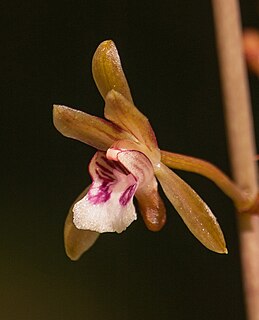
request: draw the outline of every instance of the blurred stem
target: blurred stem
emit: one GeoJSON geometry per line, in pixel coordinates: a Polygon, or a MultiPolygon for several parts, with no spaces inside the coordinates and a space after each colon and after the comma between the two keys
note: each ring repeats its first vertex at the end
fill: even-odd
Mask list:
{"type": "MultiPolygon", "coordinates": [[[[226,123],[228,132],[229,148],[234,180],[240,188],[248,192],[252,197],[256,197],[258,190],[258,177],[257,166],[255,162],[255,147],[253,123],[246,71],[242,47],[242,34],[239,7],[237,0],[212,0],[214,14],[216,34],[218,45],[218,50],[225,109],[226,123]]],[[[240,252],[242,263],[244,290],[246,300],[247,314],[249,320],[259,320],[259,211],[258,214],[245,214],[237,213],[238,224],[240,240],[240,252]]]]}

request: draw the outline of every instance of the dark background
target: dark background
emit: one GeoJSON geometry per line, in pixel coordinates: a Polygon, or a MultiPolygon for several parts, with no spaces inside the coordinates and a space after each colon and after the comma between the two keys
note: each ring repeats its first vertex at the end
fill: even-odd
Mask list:
{"type": "MultiPolygon", "coordinates": [[[[245,319],[234,209],[230,200],[208,180],[190,173],[180,173],[208,203],[220,222],[228,244],[229,255],[218,255],[207,250],[193,238],[167,200],[168,221],[162,232],[154,233],[147,230],[140,218],[122,235],[112,234],[102,235],[91,250],[77,262],[72,262],[66,257],[63,246],[63,225],[68,209],[75,198],[90,181],[86,166],[94,153],[93,149],[78,142],[64,138],[54,128],[52,122],[52,103],[69,105],[99,116],[103,115],[103,102],[94,84],[91,74],[91,58],[98,44],[105,39],[113,39],[117,45],[135,102],[149,118],[155,130],[161,148],[206,159],[212,162],[230,174],[226,143],[211,6],[209,1],[87,1],[30,1],[1,1],[1,87],[1,173],[0,282],[0,319],[67,320],[167,319],[188,320],[245,319]]],[[[255,1],[241,1],[244,26],[257,26],[259,21],[255,1]]],[[[250,75],[251,89],[256,123],[259,119],[259,83],[257,78],[250,75]]],[[[256,133],[259,140],[258,126],[256,133]]]]}

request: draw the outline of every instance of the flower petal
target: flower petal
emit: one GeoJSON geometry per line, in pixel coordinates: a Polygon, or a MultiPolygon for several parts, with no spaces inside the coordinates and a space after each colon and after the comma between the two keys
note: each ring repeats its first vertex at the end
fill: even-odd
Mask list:
{"type": "Polygon", "coordinates": [[[80,229],[90,230],[102,233],[105,232],[117,232],[119,233],[126,229],[137,217],[133,203],[133,197],[138,184],[137,179],[124,167],[120,163],[113,161],[107,159],[104,152],[99,151],[94,156],[89,166],[89,170],[93,180],[93,182],[88,192],[84,198],[75,204],[73,209],[74,215],[74,223],[77,228],[80,229]]]}
{"type": "Polygon", "coordinates": [[[107,150],[116,140],[126,139],[132,140],[136,139],[128,133],[121,129],[115,125],[107,121],[102,119],[74,109],[67,107],[58,105],[54,105],[53,110],[53,119],[55,127],[65,136],[71,138],[78,140],[94,147],[99,150],[107,150]]]}
{"type": "MultiPolygon", "coordinates": [[[[78,260],[82,254],[90,248],[94,244],[98,237],[99,233],[92,231],[84,230],[80,230],[76,228],[73,222],[73,214],[72,210],[74,203],[70,209],[67,217],[65,222],[64,231],[64,240],[66,253],[68,257],[72,260],[78,260]]],[[[79,201],[83,197],[84,197],[87,192],[88,188],[87,188],[79,196],[76,201],[79,201]]]]}
{"type": "Polygon", "coordinates": [[[157,143],[155,135],[153,130],[147,118],[130,102],[121,94],[115,90],[111,90],[107,95],[105,102],[105,108],[104,112],[105,114],[105,118],[111,121],[117,125],[121,128],[129,132],[137,138],[140,142],[144,144],[150,149],[157,149],[157,143]]]}
{"type": "Polygon", "coordinates": [[[141,152],[134,150],[124,150],[116,148],[110,148],[107,152],[107,158],[118,161],[138,179],[138,187],[136,192],[136,196],[138,200],[140,210],[145,223],[148,228],[153,231],[159,231],[163,226],[166,220],[165,209],[164,204],[159,195],[157,189],[157,183],[152,165],[149,159],[141,152]]]}
{"type": "Polygon", "coordinates": [[[159,194],[157,188],[157,182],[155,176],[150,183],[146,186],[141,189],[138,189],[135,195],[138,201],[139,208],[144,221],[148,229],[152,231],[159,231],[164,225],[166,221],[166,211],[164,203],[159,194]]]}
{"type": "Polygon", "coordinates": [[[236,184],[218,168],[212,164],[204,160],[184,155],[161,150],[161,162],[167,166],[173,169],[183,170],[196,173],[202,175],[207,178],[214,182],[223,192],[233,200],[237,208],[241,211],[245,211],[251,207],[254,201],[254,197],[238,188],[236,184]]]}
{"type": "Polygon", "coordinates": [[[119,58],[118,52],[115,45],[112,40],[108,40],[101,43],[98,47],[93,57],[92,64],[92,71],[95,82],[100,92],[104,99],[109,91],[112,89],[114,89],[124,95],[129,101],[133,101],[131,95],[129,87],[121,65],[120,56],[119,58]]]}
{"type": "Polygon", "coordinates": [[[227,253],[224,237],[219,225],[217,222],[215,217],[209,208],[206,204],[191,187],[172,171],[161,163],[160,169],[156,170],[156,175],[166,195],[175,208],[176,209],[187,226],[197,239],[209,249],[219,253],[227,253]]]}
{"type": "Polygon", "coordinates": [[[138,188],[142,189],[144,187],[149,184],[151,180],[154,176],[154,171],[151,163],[149,159],[141,152],[134,150],[127,150],[111,148],[107,150],[106,156],[110,160],[117,161],[122,164],[125,169],[133,175],[138,182],[138,188]]]}

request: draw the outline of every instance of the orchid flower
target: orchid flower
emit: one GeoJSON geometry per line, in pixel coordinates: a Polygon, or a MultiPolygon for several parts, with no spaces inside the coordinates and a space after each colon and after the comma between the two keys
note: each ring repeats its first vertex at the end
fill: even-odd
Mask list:
{"type": "Polygon", "coordinates": [[[218,253],[227,253],[224,236],[216,219],[207,205],[193,189],[167,166],[178,168],[176,162],[192,164],[187,156],[176,156],[168,152],[160,151],[152,128],[148,120],[137,108],[134,104],[126,78],[124,74],[116,47],[112,41],[104,41],[97,49],[94,55],[92,63],[93,76],[97,86],[105,102],[104,112],[105,120],[71,108],[59,105],[54,105],[53,116],[55,126],[64,136],[78,140],[91,146],[97,150],[89,165],[89,172],[92,179],[92,184],[79,197],[71,208],[65,224],[65,245],[68,256],[73,260],[78,259],[96,240],[100,233],[109,232],[123,232],[137,217],[136,210],[133,200],[134,195],[138,203],[138,208],[148,229],[158,231],[162,228],[166,220],[165,206],[158,192],[158,181],[165,194],[193,235],[207,248],[218,253]]]}

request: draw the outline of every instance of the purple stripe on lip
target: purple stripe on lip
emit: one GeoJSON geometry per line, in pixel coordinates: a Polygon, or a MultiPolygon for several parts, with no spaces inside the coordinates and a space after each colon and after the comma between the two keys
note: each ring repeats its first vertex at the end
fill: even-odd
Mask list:
{"type": "Polygon", "coordinates": [[[126,175],[128,175],[130,172],[120,163],[116,161],[109,160],[105,157],[100,158],[109,166],[112,168],[117,170],[126,175]]]}
{"type": "Polygon", "coordinates": [[[114,173],[106,167],[102,165],[97,161],[96,160],[96,165],[102,170],[107,173],[112,175],[114,173]]]}
{"type": "Polygon", "coordinates": [[[111,174],[111,175],[103,171],[102,169],[97,168],[96,167],[95,172],[98,176],[100,179],[104,179],[111,180],[111,181],[115,180],[115,178],[113,174],[111,174]]]}
{"type": "Polygon", "coordinates": [[[115,178],[111,177],[103,172],[99,172],[97,168],[95,171],[95,172],[99,179],[104,181],[107,182],[111,182],[115,181],[115,178]]]}
{"type": "Polygon", "coordinates": [[[103,181],[101,185],[98,189],[98,193],[96,194],[92,194],[91,189],[91,187],[88,193],[88,199],[91,203],[95,204],[99,204],[107,202],[110,199],[111,195],[111,191],[109,191],[110,183],[111,182],[103,181]]]}
{"type": "Polygon", "coordinates": [[[137,184],[136,184],[129,186],[123,193],[119,199],[119,203],[123,206],[126,206],[133,196],[135,192],[137,184]]]}

